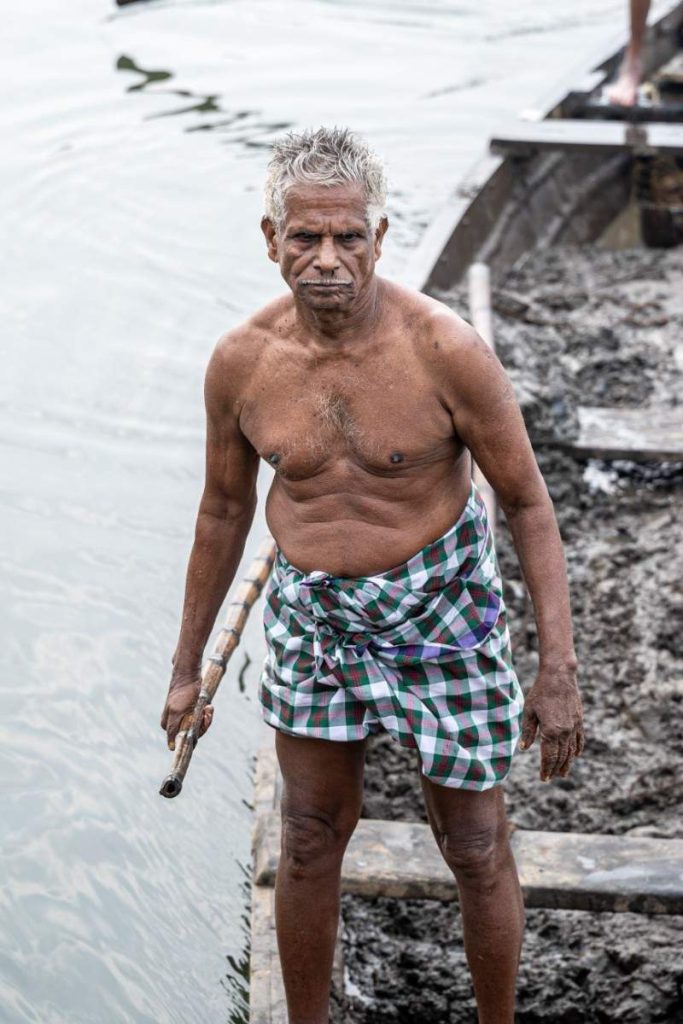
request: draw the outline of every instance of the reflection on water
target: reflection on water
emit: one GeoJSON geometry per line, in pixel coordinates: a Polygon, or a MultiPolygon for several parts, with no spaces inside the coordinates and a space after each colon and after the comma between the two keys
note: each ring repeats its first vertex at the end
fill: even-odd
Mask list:
{"type": "MultiPolygon", "coordinates": [[[[284,121],[264,122],[260,119],[260,113],[256,111],[241,110],[230,113],[221,106],[219,94],[201,96],[184,89],[154,89],[155,95],[168,94],[197,100],[197,102],[174,109],[157,112],[146,115],[146,120],[189,114],[198,114],[221,113],[225,115],[219,119],[190,125],[184,128],[185,132],[216,131],[230,135],[230,142],[252,148],[269,149],[277,135],[291,126],[291,122],[284,121]],[[233,130],[239,125],[239,132],[233,130]]],[[[162,81],[166,81],[173,77],[172,73],[164,70],[146,70],[136,64],[131,57],[121,55],[116,62],[117,70],[137,72],[143,79],[127,87],[127,92],[136,92],[162,81]]]]}
{"type": "Polygon", "coordinates": [[[250,969],[250,930],[251,926],[250,917],[251,904],[250,899],[251,870],[238,865],[244,877],[240,887],[244,904],[244,910],[240,918],[244,940],[244,946],[238,955],[228,954],[226,957],[228,969],[221,983],[228,997],[229,1009],[228,1024],[249,1024],[249,991],[250,969]]]}
{"type": "MultiPolygon", "coordinates": [[[[172,73],[164,70],[147,70],[140,67],[129,57],[123,55],[118,58],[116,65],[117,70],[136,72],[142,76],[142,80],[127,87],[127,92],[135,92],[146,88],[150,85],[161,81],[165,81],[173,77],[172,73]]],[[[203,97],[196,97],[200,102],[175,110],[161,112],[148,115],[148,119],[151,119],[193,112],[205,113],[218,112],[222,109],[218,103],[219,95],[210,95],[203,97]]],[[[156,89],[155,93],[164,93],[187,98],[193,97],[193,92],[184,89],[162,90],[156,89]]],[[[240,113],[239,117],[247,116],[247,113],[240,113]]]]}
{"type": "MultiPolygon", "coordinates": [[[[0,100],[3,159],[0,163],[3,365],[0,380],[0,546],[3,739],[0,750],[3,887],[1,891],[0,1020],[3,1024],[215,1024],[244,1020],[246,897],[253,753],[262,739],[256,694],[263,640],[256,612],[217,698],[214,724],[197,753],[180,799],[165,802],[156,793],[169,761],[158,724],[177,632],[185,569],[203,473],[202,373],[216,338],[283,288],[258,232],[267,150],[275,134],[290,126],[349,124],[367,135],[388,161],[392,193],[383,271],[396,273],[434,211],[445,201],[497,122],[548,89],[548,67],[559,72],[623,16],[622,0],[574,0],[570,23],[558,29],[560,14],[531,0],[516,3],[384,0],[173,0],[115,7],[111,0],[38,0],[17,6],[3,26],[3,69],[13,89],[0,100]]],[[[271,472],[265,468],[259,487],[261,503],[244,558],[247,564],[265,529],[261,508],[271,472]]]]}
{"type": "MultiPolygon", "coordinates": [[[[168,80],[173,77],[171,72],[160,70],[146,70],[138,67],[132,59],[123,55],[119,57],[116,66],[118,70],[132,71],[142,75],[142,80],[127,87],[127,92],[133,92],[143,89],[151,83],[168,80]]],[[[174,94],[189,95],[187,92],[174,90],[174,94]]]]}

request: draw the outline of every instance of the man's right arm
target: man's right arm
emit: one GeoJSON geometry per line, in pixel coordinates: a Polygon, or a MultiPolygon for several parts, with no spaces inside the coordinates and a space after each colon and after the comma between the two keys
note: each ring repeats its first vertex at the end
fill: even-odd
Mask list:
{"type": "MultiPolygon", "coordinates": [[[[205,391],[207,421],[205,485],[198,512],[194,541],[188,566],[180,635],[174,656],[171,682],[161,721],[172,750],[182,718],[193,705],[199,692],[202,654],[216,617],[238,567],[256,507],[256,482],[258,467],[258,455],[241,431],[239,426],[240,400],[238,383],[242,361],[238,345],[242,339],[229,335],[218,344],[207,369],[205,391]]],[[[211,711],[205,717],[202,732],[208,727],[211,715],[211,711]]]]}

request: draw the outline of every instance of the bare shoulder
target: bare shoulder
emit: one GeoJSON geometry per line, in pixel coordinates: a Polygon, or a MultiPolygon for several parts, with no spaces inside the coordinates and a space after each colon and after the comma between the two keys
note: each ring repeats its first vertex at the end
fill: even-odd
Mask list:
{"type": "Polygon", "coordinates": [[[513,392],[510,382],[495,354],[469,323],[444,303],[423,294],[397,286],[392,286],[394,308],[400,308],[405,330],[416,358],[429,374],[444,404],[452,407],[454,401],[475,401],[479,403],[512,398],[513,392]]]}
{"type": "Polygon", "coordinates": [[[221,336],[215,346],[207,367],[205,383],[206,404],[226,406],[233,405],[238,412],[244,400],[244,394],[248,384],[253,381],[255,373],[272,341],[279,336],[280,326],[291,314],[291,299],[286,295],[268,304],[245,321],[231,329],[221,336]]]}
{"type": "Polygon", "coordinates": [[[387,298],[402,320],[404,329],[413,342],[416,351],[421,357],[437,364],[462,360],[472,354],[488,352],[488,348],[470,324],[444,303],[429,296],[393,283],[385,282],[387,298]]]}

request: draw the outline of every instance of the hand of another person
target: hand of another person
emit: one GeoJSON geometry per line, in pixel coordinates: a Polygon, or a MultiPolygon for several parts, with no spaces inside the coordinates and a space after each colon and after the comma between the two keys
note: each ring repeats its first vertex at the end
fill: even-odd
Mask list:
{"type": "MultiPolygon", "coordinates": [[[[167,732],[168,749],[175,750],[175,740],[183,718],[193,709],[201,688],[201,677],[200,672],[192,674],[174,672],[172,677],[161,720],[161,728],[167,732]]],[[[208,705],[204,710],[198,736],[203,736],[211,724],[213,715],[213,705],[208,705]]]]}
{"type": "Polygon", "coordinates": [[[574,669],[549,670],[541,668],[534,684],[525,699],[520,750],[526,750],[532,745],[538,731],[541,739],[541,756],[540,777],[545,783],[557,776],[566,777],[569,773],[572,761],[582,753],[584,745],[583,709],[574,669]]]}

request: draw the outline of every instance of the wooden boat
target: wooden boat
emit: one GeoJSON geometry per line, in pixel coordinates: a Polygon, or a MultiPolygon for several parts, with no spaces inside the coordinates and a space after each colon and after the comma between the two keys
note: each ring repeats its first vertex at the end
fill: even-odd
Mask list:
{"type": "Polygon", "coordinates": [[[486,262],[495,281],[523,257],[543,247],[563,242],[584,243],[595,241],[625,208],[635,188],[645,239],[669,245],[683,239],[683,94],[683,2],[671,3],[650,28],[645,54],[645,78],[650,98],[629,109],[610,106],[603,98],[604,85],[616,75],[625,48],[623,43],[604,48],[532,110],[525,111],[517,121],[502,128],[490,141],[489,152],[475,165],[428,228],[403,275],[405,284],[430,293],[448,289],[460,281],[472,262],[486,262]]]}
{"type": "MultiPolygon", "coordinates": [[[[683,214],[683,187],[678,204],[657,194],[652,180],[664,161],[677,170],[683,151],[683,91],[677,91],[677,74],[683,86],[683,68],[673,64],[681,38],[683,2],[671,3],[650,29],[650,43],[646,56],[646,77],[657,85],[659,99],[626,112],[609,108],[602,99],[602,87],[617,71],[624,49],[623,42],[592,58],[570,82],[559,86],[549,98],[492,139],[490,150],[463,181],[427,231],[403,275],[403,283],[435,295],[458,284],[473,263],[486,263],[495,281],[531,252],[561,242],[594,242],[632,201],[635,181],[644,230],[662,245],[677,240],[678,220],[683,214]]],[[[679,881],[683,841],[578,834],[521,831],[512,838],[527,906],[593,910],[626,910],[665,913],[683,913],[683,889],[679,881]],[[608,865],[604,882],[597,886],[585,865],[608,865]]],[[[279,802],[281,782],[271,742],[259,752],[256,768],[251,899],[251,1024],[286,1024],[287,1015],[275,937],[273,887],[279,854],[279,802]]],[[[456,899],[456,886],[437,852],[427,825],[362,819],[347,850],[342,875],[343,891],[366,896],[456,899]]],[[[621,424],[619,455],[632,457],[636,446],[643,457],[683,457],[683,433],[672,439],[669,425],[664,425],[648,450],[642,424],[621,424]],[[668,430],[668,448],[660,440],[668,430]]],[[[588,429],[594,439],[601,425],[593,420],[588,429]]],[[[340,944],[334,974],[341,977],[340,944]]],[[[614,410],[610,410],[610,433],[614,435],[614,410]]]]}

